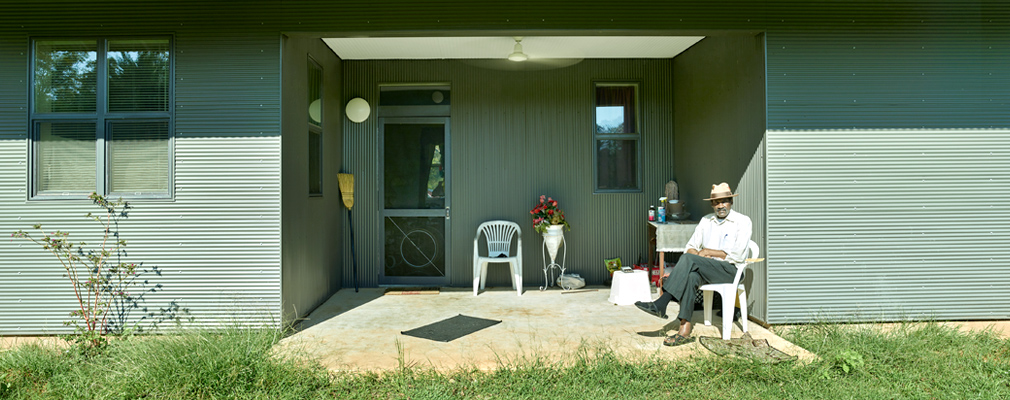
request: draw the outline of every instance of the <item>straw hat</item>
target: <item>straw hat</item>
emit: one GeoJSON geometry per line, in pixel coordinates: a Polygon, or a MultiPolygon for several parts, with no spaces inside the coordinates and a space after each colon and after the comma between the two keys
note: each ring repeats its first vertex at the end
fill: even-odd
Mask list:
{"type": "Polygon", "coordinates": [[[710,198],[704,199],[705,200],[713,200],[717,199],[735,197],[739,194],[733,194],[728,184],[724,182],[717,185],[713,184],[711,191],[710,198]]]}

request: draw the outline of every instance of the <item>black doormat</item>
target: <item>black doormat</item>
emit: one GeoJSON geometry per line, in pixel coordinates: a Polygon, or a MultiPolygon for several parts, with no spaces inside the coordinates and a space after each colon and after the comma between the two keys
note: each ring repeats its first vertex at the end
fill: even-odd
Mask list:
{"type": "Polygon", "coordinates": [[[485,319],[467,316],[461,314],[456,316],[437,322],[410,330],[401,332],[401,334],[437,341],[448,342],[483,329],[497,324],[502,321],[496,320],[485,319]]]}

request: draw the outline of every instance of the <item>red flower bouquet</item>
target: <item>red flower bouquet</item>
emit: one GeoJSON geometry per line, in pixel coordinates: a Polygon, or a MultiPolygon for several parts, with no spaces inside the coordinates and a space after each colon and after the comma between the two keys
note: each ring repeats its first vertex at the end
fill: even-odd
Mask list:
{"type": "Polygon", "coordinates": [[[538,204],[529,212],[533,217],[533,222],[535,230],[540,233],[546,233],[549,226],[554,225],[563,225],[568,230],[570,230],[570,226],[566,219],[563,211],[558,206],[558,202],[551,198],[541,195],[538,204]]]}

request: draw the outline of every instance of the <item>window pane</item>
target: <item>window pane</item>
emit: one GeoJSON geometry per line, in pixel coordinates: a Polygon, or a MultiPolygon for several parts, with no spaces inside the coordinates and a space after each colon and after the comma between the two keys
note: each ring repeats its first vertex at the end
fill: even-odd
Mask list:
{"type": "Polygon", "coordinates": [[[604,190],[614,190],[637,189],[637,140],[597,140],[597,180],[597,189],[604,190]]]}
{"type": "Polygon", "coordinates": [[[322,136],[320,133],[309,131],[309,169],[308,173],[309,181],[309,195],[322,195],[322,136]]]}
{"type": "Polygon", "coordinates": [[[431,166],[429,170],[427,188],[429,199],[444,199],[445,195],[445,188],[444,171],[441,160],[441,149],[439,145],[436,145],[434,149],[434,155],[431,162],[431,166]]]}
{"type": "Polygon", "coordinates": [[[604,134],[627,133],[637,133],[635,95],[635,86],[597,86],[596,91],[596,133],[604,134]]]}
{"type": "Polygon", "coordinates": [[[109,184],[111,193],[126,194],[143,194],[158,193],[167,194],[169,190],[170,157],[168,121],[145,121],[143,122],[114,122],[109,125],[108,161],[109,169],[109,184]]]}
{"type": "Polygon", "coordinates": [[[446,260],[444,239],[446,222],[444,217],[386,217],[384,225],[385,238],[384,243],[384,276],[389,277],[445,277],[445,271],[446,260]]]}
{"type": "Polygon", "coordinates": [[[320,66],[310,59],[308,62],[308,85],[307,89],[308,95],[308,123],[320,126],[322,117],[321,112],[322,108],[321,99],[323,71],[320,66]]]}
{"type": "Polygon", "coordinates": [[[96,75],[97,43],[92,41],[49,40],[36,42],[34,73],[34,97],[35,113],[57,112],[94,112],[96,108],[96,75]]]}
{"type": "Polygon", "coordinates": [[[144,111],[169,111],[169,77],[170,73],[169,52],[169,43],[167,39],[150,39],[146,40],[109,40],[107,57],[109,78],[109,112],[144,111]]]}
{"type": "Polygon", "coordinates": [[[451,94],[449,87],[441,86],[433,86],[429,88],[418,88],[384,87],[380,89],[381,93],[379,101],[379,106],[399,106],[432,105],[443,106],[450,105],[451,101],[451,94]]]}
{"type": "Polygon", "coordinates": [[[94,123],[69,122],[65,123],[53,123],[45,122],[39,124],[37,150],[38,192],[55,194],[72,193],[90,193],[96,190],[96,128],[94,123]]]}
{"type": "Polygon", "coordinates": [[[387,122],[384,126],[383,144],[384,148],[384,208],[389,209],[439,209],[445,207],[444,180],[439,174],[436,178],[432,187],[432,168],[440,165],[442,161],[441,149],[445,147],[445,125],[438,123],[404,123],[400,124],[387,122]]]}

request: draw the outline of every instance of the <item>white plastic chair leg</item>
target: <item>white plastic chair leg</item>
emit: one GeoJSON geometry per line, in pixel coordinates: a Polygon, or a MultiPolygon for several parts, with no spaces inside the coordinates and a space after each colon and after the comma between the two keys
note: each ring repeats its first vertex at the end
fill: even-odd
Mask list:
{"type": "Polygon", "coordinates": [[[729,340],[731,337],[731,333],[733,321],[734,309],[734,297],[728,295],[730,293],[721,293],[722,301],[722,336],[723,340],[729,340]]]}
{"type": "Polygon", "coordinates": [[[741,322],[742,332],[748,332],[748,313],[747,304],[746,291],[739,291],[739,297],[741,312],[741,322]]]}
{"type": "Polygon", "coordinates": [[[508,265],[510,270],[512,287],[514,290],[516,287],[515,273],[516,271],[515,265],[513,262],[509,262],[508,265]]]}
{"type": "Polygon", "coordinates": [[[513,274],[513,280],[514,286],[517,291],[517,295],[520,296],[522,295],[522,275],[521,266],[517,266],[513,274]]]}
{"type": "Polygon", "coordinates": [[[483,290],[486,288],[487,273],[488,267],[488,262],[485,261],[480,263],[480,289],[483,290]]]}
{"type": "Polygon", "coordinates": [[[478,295],[478,288],[480,280],[480,276],[479,265],[475,260],[473,267],[473,295],[476,296],[478,295]]]}
{"type": "Polygon", "coordinates": [[[711,325],[712,317],[712,313],[713,291],[708,290],[703,291],[704,311],[704,325],[709,326],[711,325]]]}

